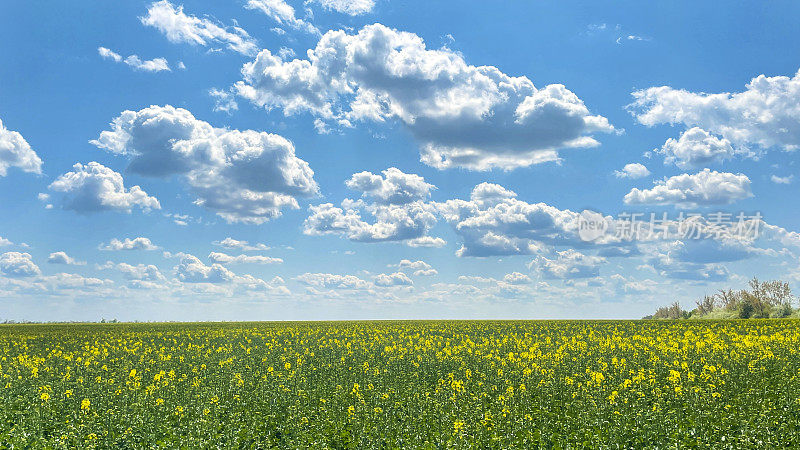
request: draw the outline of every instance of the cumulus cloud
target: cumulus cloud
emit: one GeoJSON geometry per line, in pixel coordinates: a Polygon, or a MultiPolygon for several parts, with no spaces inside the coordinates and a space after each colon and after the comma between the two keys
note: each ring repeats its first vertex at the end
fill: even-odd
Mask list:
{"type": "Polygon", "coordinates": [[[211,252],[208,257],[213,263],[217,263],[225,265],[230,264],[279,264],[283,262],[282,258],[277,258],[258,255],[237,255],[235,256],[218,252],[211,252]]]}
{"type": "Polygon", "coordinates": [[[319,30],[311,23],[297,17],[294,8],[283,0],[247,0],[246,8],[260,11],[279,24],[279,25],[286,26],[313,34],[319,34],[319,30]]]}
{"type": "MultiPolygon", "coordinates": [[[[128,280],[149,282],[153,283],[165,281],[166,279],[156,266],[151,264],[141,264],[133,265],[125,263],[114,264],[109,262],[102,268],[112,268],[117,270],[128,280]]],[[[152,287],[154,285],[135,285],[140,288],[145,287],[152,287]]]]}
{"type": "Polygon", "coordinates": [[[59,252],[54,252],[49,255],[47,262],[53,264],[78,265],[85,265],[86,263],[82,261],[78,261],[73,258],[69,256],[63,251],[57,251],[59,252]]]}
{"type": "Polygon", "coordinates": [[[295,278],[295,280],[301,283],[315,288],[334,289],[361,290],[369,289],[372,287],[371,283],[353,275],[343,275],[324,273],[305,273],[295,278]]]}
{"type": "Polygon", "coordinates": [[[389,274],[380,274],[374,277],[374,283],[378,286],[384,287],[397,286],[409,286],[413,285],[413,281],[403,272],[396,272],[389,274]]]}
{"type": "Polygon", "coordinates": [[[375,5],[375,0],[310,0],[309,3],[317,3],[325,9],[330,10],[349,15],[354,16],[365,14],[372,11],[375,5]]]}
{"type": "Polygon", "coordinates": [[[645,177],[650,175],[650,171],[643,165],[639,163],[629,163],[624,166],[622,170],[615,171],[615,176],[619,178],[627,178],[636,179],[645,177]]]}
{"type": "Polygon", "coordinates": [[[415,174],[407,174],[393,167],[382,171],[382,176],[366,171],[354,174],[346,183],[347,188],[361,192],[363,197],[371,197],[376,203],[389,204],[405,204],[421,200],[426,200],[435,186],[425,182],[423,177],[415,174]]]}
{"type": "Polygon", "coordinates": [[[402,205],[390,205],[366,204],[361,201],[344,200],[341,209],[329,203],[309,207],[310,214],[304,223],[304,234],[317,236],[333,234],[358,242],[412,241],[424,237],[437,221],[430,206],[422,202],[415,202],[402,205]],[[368,222],[362,218],[361,211],[368,213],[375,218],[373,222],[368,222]]]}
{"type": "Polygon", "coordinates": [[[41,275],[41,272],[38,266],[32,261],[32,257],[29,253],[13,252],[7,252],[0,255],[0,273],[13,278],[20,278],[31,277],[41,275]]]}
{"type": "Polygon", "coordinates": [[[96,162],[90,162],[85,165],[77,162],[73,167],[73,171],[61,175],[54,182],[49,185],[50,190],[64,193],[61,204],[63,209],[73,210],[79,213],[91,213],[105,211],[120,211],[130,213],[133,207],[138,207],[146,212],[152,209],[160,209],[160,204],[156,198],[148,195],[145,191],[138,186],[134,186],[129,189],[125,189],[122,175],[96,162]]]}
{"type": "Polygon", "coordinates": [[[644,125],[669,124],[682,124],[688,127],[698,127],[720,136],[734,145],[742,146],[757,145],[763,148],[775,147],[790,150],[800,147],[800,71],[792,77],[782,76],[769,77],[762,75],[752,79],[745,87],[744,91],[732,93],[725,92],[716,94],[698,93],[666,86],[654,87],[633,92],[634,101],[630,107],[637,120],[644,125]]]}
{"type": "Polygon", "coordinates": [[[435,205],[438,212],[453,226],[454,230],[462,241],[462,246],[457,252],[457,256],[490,256],[532,254],[540,252],[546,245],[573,245],[581,242],[577,234],[577,221],[579,214],[568,210],[561,210],[543,203],[532,204],[516,199],[516,193],[495,184],[483,183],[473,189],[470,200],[453,199],[435,205]]]}
{"type": "Polygon", "coordinates": [[[251,245],[248,241],[241,240],[237,240],[230,237],[226,237],[226,238],[220,241],[215,241],[211,243],[214,245],[223,247],[227,249],[239,249],[243,251],[265,251],[270,249],[270,247],[262,243],[256,243],[251,245]]]}
{"type": "Polygon", "coordinates": [[[446,245],[446,241],[440,237],[425,236],[417,238],[411,239],[404,241],[404,244],[410,247],[417,248],[440,248],[446,245]]]}
{"type": "Polygon", "coordinates": [[[179,264],[174,267],[175,274],[180,281],[188,283],[220,283],[233,281],[236,276],[229,270],[220,264],[215,263],[210,266],[206,265],[196,257],[192,255],[184,255],[179,264]]]}
{"type": "Polygon", "coordinates": [[[605,258],[594,256],[585,255],[573,249],[567,249],[567,250],[556,252],[556,256],[551,259],[541,256],[532,261],[529,266],[538,269],[545,278],[570,279],[598,277],[599,273],[599,266],[606,262],[605,258]]]}
{"type": "Polygon", "coordinates": [[[750,180],[746,175],[712,171],[709,168],[695,174],[681,174],[656,182],[654,188],[641,190],[636,187],[623,197],[626,204],[644,204],[665,205],[670,204],[685,208],[691,208],[701,206],[730,204],[741,199],[752,197],[750,185],[750,180]]]}
{"type": "Polygon", "coordinates": [[[255,54],[258,49],[256,42],[246,31],[238,27],[225,27],[207,18],[200,18],[184,13],[182,4],[176,7],[166,0],[151,3],[145,16],[140,18],[142,25],[154,27],[166,36],[169,41],[175,43],[185,43],[202,46],[223,45],[233,51],[249,56],[255,54]]]}
{"type": "Polygon", "coordinates": [[[717,138],[701,128],[693,127],[683,132],[677,140],[672,138],[668,139],[660,149],[656,149],[655,152],[665,155],[664,163],[669,164],[675,164],[679,167],[684,169],[698,167],[720,162],[732,158],[735,152],[730,142],[724,138],[717,138]]]}
{"type": "Polygon", "coordinates": [[[325,32],[314,49],[308,51],[308,58],[285,61],[268,50],[262,50],[255,59],[242,68],[243,79],[234,86],[239,95],[266,109],[281,108],[286,116],[306,111],[317,117],[324,129],[324,122],[348,127],[359,121],[383,122],[396,120],[403,124],[420,143],[421,161],[440,169],[455,167],[483,170],[494,168],[510,169],[558,159],[558,149],[595,146],[599,143],[591,136],[597,132],[608,132],[614,129],[604,117],[591,114],[581,99],[562,85],[554,84],[538,88],[526,77],[512,77],[491,66],[476,66],[468,64],[461,55],[446,48],[429,50],[420,37],[412,33],[398,31],[379,24],[372,24],[351,35],[341,30],[325,32]]]}
{"type": "Polygon", "coordinates": [[[503,277],[503,281],[510,284],[517,285],[530,284],[531,280],[529,276],[518,272],[514,272],[507,274],[503,277]]]}
{"type": "Polygon", "coordinates": [[[42,161],[39,157],[20,133],[7,129],[0,119],[0,176],[6,176],[9,168],[15,167],[25,172],[41,174],[42,161]]]}
{"type": "Polygon", "coordinates": [[[100,245],[98,250],[110,251],[133,250],[156,250],[160,248],[153,244],[149,238],[143,237],[138,237],[134,238],[125,238],[123,241],[116,238],[111,239],[109,243],[100,245]]]}
{"type": "Polygon", "coordinates": [[[438,271],[429,264],[421,260],[413,261],[406,259],[402,259],[399,263],[394,265],[390,265],[389,267],[395,267],[412,272],[414,276],[433,276],[438,274],[438,271]]]}
{"type": "Polygon", "coordinates": [[[139,56],[134,54],[124,58],[117,53],[105,47],[98,47],[98,52],[101,57],[111,60],[117,63],[123,62],[130,67],[136,70],[150,72],[171,71],[168,62],[165,58],[156,58],[149,60],[142,60],[139,56]]]}
{"type": "Polygon", "coordinates": [[[296,156],[293,144],[279,135],[249,130],[240,131],[213,127],[208,123],[197,119],[187,110],[166,105],[149,107],[138,111],[125,111],[111,122],[112,130],[103,131],[91,144],[115,154],[127,156],[130,160],[127,170],[143,176],[156,177],[181,176],[196,198],[195,203],[211,210],[227,221],[259,224],[281,215],[282,207],[299,208],[296,197],[312,197],[319,191],[308,163],[296,156]]]}

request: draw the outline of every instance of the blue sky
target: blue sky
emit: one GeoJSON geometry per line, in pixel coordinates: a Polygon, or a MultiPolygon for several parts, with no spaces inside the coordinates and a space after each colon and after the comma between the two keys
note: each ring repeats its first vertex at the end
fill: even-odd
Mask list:
{"type": "Polygon", "coordinates": [[[782,278],[799,288],[800,219],[793,202],[798,190],[797,149],[800,144],[800,62],[794,20],[800,9],[794,2],[741,2],[722,10],[713,2],[472,2],[243,0],[228,2],[21,3],[0,6],[0,319],[59,320],[243,320],[383,318],[636,318],[677,299],[689,307],[697,297],[723,288],[743,286],[749,277],[782,278]],[[618,234],[627,213],[667,215],[676,231],[679,214],[700,214],[706,232],[715,211],[758,221],[759,234],[742,236],[728,229],[697,239],[684,236],[626,238],[618,234]],[[587,209],[611,227],[598,239],[578,233],[587,209]]]}

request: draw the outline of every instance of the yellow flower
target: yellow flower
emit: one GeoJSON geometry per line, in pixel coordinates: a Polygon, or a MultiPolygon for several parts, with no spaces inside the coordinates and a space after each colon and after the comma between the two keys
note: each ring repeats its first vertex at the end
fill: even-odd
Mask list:
{"type": "Polygon", "coordinates": [[[88,412],[91,403],[89,399],[84,398],[81,402],[81,409],[82,411],[86,411],[88,412]]]}
{"type": "Polygon", "coordinates": [[[46,402],[47,401],[50,399],[50,395],[46,392],[42,392],[40,395],[40,398],[41,400],[46,402]]]}

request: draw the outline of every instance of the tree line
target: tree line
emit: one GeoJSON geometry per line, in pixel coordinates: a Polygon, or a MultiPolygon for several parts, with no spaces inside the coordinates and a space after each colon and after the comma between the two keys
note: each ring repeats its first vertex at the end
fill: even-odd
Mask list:
{"type": "Polygon", "coordinates": [[[735,290],[721,290],[717,293],[712,295],[706,295],[701,299],[696,301],[696,307],[690,311],[684,310],[677,301],[668,306],[658,308],[654,314],[646,316],[642,319],[680,319],[703,318],[707,319],[758,318],[781,318],[793,316],[800,317],[800,310],[793,308],[798,299],[793,295],[788,283],[780,280],[760,281],[755,277],[748,282],[749,289],[735,290]]]}

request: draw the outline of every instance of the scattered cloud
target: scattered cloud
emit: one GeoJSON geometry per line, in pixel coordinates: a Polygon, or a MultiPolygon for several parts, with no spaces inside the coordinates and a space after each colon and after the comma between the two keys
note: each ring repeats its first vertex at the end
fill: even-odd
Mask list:
{"type": "Polygon", "coordinates": [[[543,256],[538,257],[529,264],[529,267],[539,270],[545,278],[569,279],[584,278],[590,278],[599,276],[599,267],[606,262],[606,258],[586,255],[573,249],[569,249],[556,252],[555,258],[549,259],[543,256]]]}
{"type": "Polygon", "coordinates": [[[84,265],[87,263],[82,261],[78,261],[73,258],[69,256],[63,251],[57,251],[59,252],[54,252],[49,255],[47,262],[53,264],[78,265],[84,265]]]}
{"type": "Polygon", "coordinates": [[[230,50],[249,56],[257,52],[258,46],[255,40],[244,30],[236,26],[232,27],[226,27],[207,18],[200,18],[184,13],[182,4],[176,7],[167,0],[163,0],[150,4],[146,16],[140,18],[142,25],[154,27],[165,35],[171,43],[185,43],[202,46],[223,45],[230,50]]]}
{"type": "Polygon", "coordinates": [[[260,11],[282,26],[287,26],[294,29],[317,35],[320,34],[319,30],[312,24],[308,21],[301,19],[297,17],[294,8],[283,0],[247,0],[246,8],[260,11]]]}
{"type": "Polygon", "coordinates": [[[789,150],[800,148],[800,115],[796,113],[800,108],[800,71],[792,77],[782,76],[769,77],[762,75],[752,79],[741,92],[730,93],[726,92],[714,94],[692,92],[667,86],[653,87],[633,92],[634,102],[628,107],[640,123],[649,126],[660,124],[683,124],[688,128],[697,127],[720,136],[736,146],[758,145],[764,149],[774,147],[789,150]]]}
{"type": "Polygon", "coordinates": [[[305,273],[295,278],[295,280],[305,285],[317,288],[332,289],[363,290],[372,288],[371,283],[353,275],[342,275],[326,273],[305,273]]]}
{"type": "Polygon", "coordinates": [[[101,57],[111,60],[117,63],[123,62],[130,67],[136,70],[150,72],[171,71],[168,62],[165,58],[156,58],[149,60],[142,60],[139,56],[134,54],[124,58],[117,53],[105,47],[98,47],[98,52],[101,57]]]}
{"type": "Polygon", "coordinates": [[[0,272],[6,276],[14,278],[20,278],[31,277],[41,275],[41,272],[38,266],[32,261],[32,257],[29,253],[15,252],[7,252],[0,255],[0,272]]]}
{"type": "Polygon", "coordinates": [[[123,241],[116,238],[111,239],[110,243],[102,244],[98,247],[99,250],[108,251],[135,250],[156,250],[160,248],[152,243],[150,239],[145,237],[137,237],[133,238],[125,238],[123,241]]]}
{"type": "Polygon", "coordinates": [[[713,171],[709,169],[705,169],[695,174],[681,174],[656,182],[654,188],[642,190],[635,188],[625,195],[624,202],[629,204],[675,205],[684,208],[703,206],[731,204],[736,201],[751,197],[750,179],[745,175],[713,171]]]}
{"type": "Polygon", "coordinates": [[[770,179],[773,183],[778,184],[791,184],[793,180],[793,175],[790,175],[782,177],[776,175],[772,175],[770,179]]]}
{"type": "Polygon", "coordinates": [[[20,133],[7,129],[0,119],[0,176],[6,176],[9,168],[14,167],[29,173],[41,174],[42,161],[36,153],[20,133]]]}
{"type": "Polygon", "coordinates": [[[79,213],[91,213],[105,211],[118,211],[130,213],[134,206],[147,212],[153,209],[160,209],[160,202],[154,197],[150,196],[137,185],[125,190],[122,175],[96,162],[90,162],[86,165],[79,163],[73,164],[73,171],[61,175],[48,187],[51,191],[63,193],[61,203],[62,209],[73,210],[79,213]]]}
{"type": "Polygon", "coordinates": [[[125,111],[112,121],[112,130],[103,132],[91,144],[118,155],[126,156],[131,160],[126,170],[143,176],[156,177],[181,176],[196,197],[195,204],[208,208],[227,221],[258,224],[281,215],[282,208],[299,208],[297,197],[311,197],[317,195],[318,187],[308,163],[296,156],[293,144],[279,135],[249,130],[244,131],[213,127],[208,123],[195,118],[188,110],[167,105],[150,107],[137,111],[125,111]]]}
{"type": "Polygon", "coordinates": [[[280,264],[284,261],[280,258],[269,257],[260,255],[245,255],[243,254],[235,256],[218,252],[211,252],[208,257],[212,262],[225,265],[230,264],[280,264]]]}
{"type": "Polygon", "coordinates": [[[220,241],[215,241],[211,243],[214,245],[223,247],[227,249],[238,249],[242,251],[266,251],[272,248],[262,243],[257,243],[251,244],[247,241],[241,240],[237,240],[230,237],[226,237],[226,238],[220,241]]]}
{"type": "Polygon", "coordinates": [[[235,98],[230,92],[213,88],[207,93],[216,101],[213,110],[215,112],[223,112],[229,114],[229,115],[238,110],[238,104],[235,99],[235,98]]]}
{"type": "Polygon", "coordinates": [[[619,178],[626,178],[637,179],[646,177],[650,175],[650,171],[643,165],[639,163],[629,163],[624,166],[622,170],[618,170],[614,172],[615,176],[619,178]]]}
{"type": "Polygon", "coordinates": [[[724,138],[717,138],[701,128],[693,127],[683,132],[677,141],[670,137],[661,148],[654,152],[665,155],[664,164],[675,164],[682,169],[693,168],[721,162],[734,156],[735,151],[730,142],[724,138]]]}
{"type": "Polygon", "coordinates": [[[366,171],[354,174],[346,183],[347,187],[353,190],[361,192],[363,197],[373,198],[375,202],[382,204],[395,204],[400,205],[427,199],[435,186],[425,182],[423,177],[415,174],[407,174],[393,167],[382,171],[383,176],[374,174],[366,171]]]}
{"type": "Polygon", "coordinates": [[[323,7],[324,9],[334,11],[352,16],[362,15],[371,12],[375,5],[375,0],[308,0],[308,3],[316,3],[323,7]]]}
{"type": "Polygon", "coordinates": [[[485,171],[496,167],[508,170],[558,159],[558,149],[595,146],[599,144],[591,135],[615,130],[604,117],[591,114],[580,98],[562,85],[552,84],[537,89],[527,77],[510,77],[495,67],[469,65],[460,54],[446,48],[429,50],[420,37],[412,33],[398,31],[379,24],[372,24],[351,35],[342,30],[326,32],[306,58],[287,61],[263,49],[254,60],[242,67],[243,80],[234,85],[238,94],[265,109],[281,108],[286,116],[308,111],[322,121],[349,128],[359,121],[382,122],[397,120],[402,123],[420,143],[421,161],[439,169],[458,167],[485,171]]]}
{"type": "Polygon", "coordinates": [[[413,285],[413,281],[403,272],[396,272],[389,274],[380,274],[374,277],[374,281],[377,286],[385,287],[396,286],[409,286],[413,285]]]}
{"type": "Polygon", "coordinates": [[[210,266],[206,265],[193,255],[185,255],[175,267],[174,270],[177,277],[180,281],[188,283],[220,283],[233,281],[235,276],[232,272],[220,264],[215,263],[210,266]]]}

